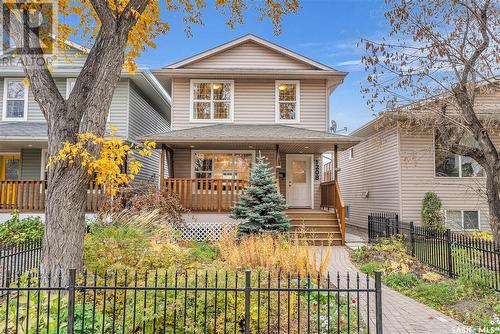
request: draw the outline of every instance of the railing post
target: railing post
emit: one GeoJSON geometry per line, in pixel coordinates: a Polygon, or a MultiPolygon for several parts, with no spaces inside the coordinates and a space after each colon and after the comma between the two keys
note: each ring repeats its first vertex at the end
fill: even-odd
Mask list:
{"type": "Polygon", "coordinates": [[[411,254],[413,258],[415,255],[415,247],[414,230],[414,224],[412,220],[410,223],[410,236],[411,254]]]}
{"type": "Polygon", "coordinates": [[[251,317],[250,314],[251,292],[251,271],[246,269],[245,274],[245,334],[250,334],[250,328],[251,326],[250,321],[251,317]]]}
{"type": "Polygon", "coordinates": [[[447,229],[445,234],[446,238],[447,246],[448,266],[448,275],[449,277],[453,277],[453,265],[452,250],[451,231],[450,229],[447,229]]]}
{"type": "Polygon", "coordinates": [[[76,273],[76,269],[69,269],[68,292],[68,307],[67,330],[67,334],[73,334],[74,332],[74,317],[75,295],[75,291],[76,273]]]}
{"type": "Polygon", "coordinates": [[[396,234],[400,235],[398,234],[400,234],[399,227],[399,216],[396,212],[395,216],[396,228],[396,234]]]}
{"type": "Polygon", "coordinates": [[[381,276],[381,272],[376,270],[375,275],[375,288],[376,318],[376,334],[382,334],[382,297],[381,276]]]}
{"type": "Polygon", "coordinates": [[[386,219],[384,219],[385,223],[385,238],[389,238],[390,236],[390,231],[389,227],[390,223],[390,220],[386,219]]]}

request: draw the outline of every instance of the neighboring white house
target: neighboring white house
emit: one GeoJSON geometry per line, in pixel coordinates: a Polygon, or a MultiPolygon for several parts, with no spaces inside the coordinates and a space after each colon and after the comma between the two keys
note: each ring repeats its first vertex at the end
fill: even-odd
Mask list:
{"type": "MultiPolygon", "coordinates": [[[[36,180],[45,179],[45,167],[47,159],[47,124],[30,90],[23,82],[25,76],[18,58],[8,53],[1,56],[0,81],[0,180],[36,180]]],[[[170,127],[170,98],[162,86],[151,73],[145,70],[138,70],[134,75],[124,72],[117,85],[111,105],[107,123],[118,129],[116,136],[131,142],[136,142],[137,138],[147,134],[168,131],[170,127]]],[[[68,48],[56,53],[58,57],[53,64],[52,75],[63,97],[68,96],[81,69],[86,58],[86,50],[74,43],[68,41],[68,48]]],[[[156,151],[152,158],[147,159],[141,158],[144,166],[138,176],[138,180],[158,180],[159,174],[159,155],[156,151]]]]}
{"type": "MultiPolygon", "coordinates": [[[[366,229],[368,213],[385,211],[398,213],[402,221],[420,223],[421,202],[426,192],[435,192],[441,199],[444,209],[446,223],[450,228],[460,230],[489,229],[488,207],[484,192],[485,184],[484,172],[476,162],[469,158],[441,152],[435,149],[434,130],[418,130],[412,127],[400,126],[398,121],[387,122],[386,119],[396,119],[396,115],[386,112],[353,132],[351,135],[365,138],[362,142],[340,154],[339,165],[339,178],[345,204],[347,208],[349,224],[366,229]]],[[[476,97],[476,102],[478,113],[500,116],[500,97],[498,92],[489,92],[476,97]]],[[[500,149],[500,134],[496,133],[492,138],[496,146],[500,149]]]]}

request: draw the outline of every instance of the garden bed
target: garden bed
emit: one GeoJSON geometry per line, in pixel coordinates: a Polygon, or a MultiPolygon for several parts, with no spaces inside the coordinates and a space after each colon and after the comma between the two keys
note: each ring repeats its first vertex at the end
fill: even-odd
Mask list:
{"type": "Polygon", "coordinates": [[[351,258],[361,271],[371,275],[378,270],[382,271],[383,280],[384,284],[403,294],[444,313],[466,325],[476,328],[487,328],[493,330],[493,332],[500,331],[500,294],[485,284],[483,279],[486,274],[482,269],[467,268],[471,270],[464,271],[464,275],[454,279],[447,278],[407,254],[405,243],[396,238],[382,240],[375,244],[361,248],[352,252],[351,258]]]}

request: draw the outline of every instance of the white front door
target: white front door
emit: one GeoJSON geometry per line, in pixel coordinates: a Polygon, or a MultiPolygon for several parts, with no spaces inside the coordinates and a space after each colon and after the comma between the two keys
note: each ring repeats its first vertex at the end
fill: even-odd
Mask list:
{"type": "Polygon", "coordinates": [[[287,154],[286,159],[286,202],[289,207],[303,207],[312,208],[312,178],[311,173],[312,169],[312,157],[309,155],[299,155],[287,154]]]}

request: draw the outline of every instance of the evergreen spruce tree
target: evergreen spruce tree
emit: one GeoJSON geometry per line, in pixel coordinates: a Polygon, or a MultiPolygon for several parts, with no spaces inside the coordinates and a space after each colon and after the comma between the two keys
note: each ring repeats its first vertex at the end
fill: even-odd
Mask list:
{"type": "Polygon", "coordinates": [[[274,173],[265,161],[263,157],[259,157],[254,167],[251,169],[248,187],[240,197],[239,201],[233,209],[231,217],[237,219],[241,219],[245,221],[238,226],[238,235],[245,235],[257,233],[276,232],[284,232],[289,230],[289,223],[288,218],[284,212],[287,207],[284,198],[277,190],[274,173]]]}

